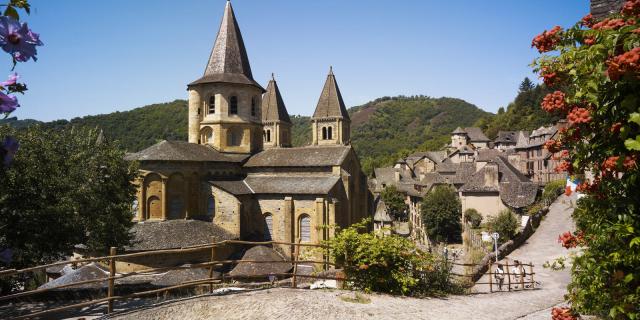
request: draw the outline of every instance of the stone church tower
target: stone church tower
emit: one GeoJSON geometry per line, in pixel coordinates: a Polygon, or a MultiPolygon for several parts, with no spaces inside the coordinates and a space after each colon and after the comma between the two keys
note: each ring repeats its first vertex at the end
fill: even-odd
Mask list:
{"type": "Polygon", "coordinates": [[[312,145],[350,145],[350,119],[331,67],[326,81],[318,102],[316,109],[311,119],[313,136],[312,145]]]}
{"type": "Polygon", "coordinates": [[[254,153],[262,150],[261,100],[264,90],[253,78],[248,58],[241,34],[230,2],[227,2],[219,31],[208,62],[202,77],[188,85],[189,98],[188,139],[189,143],[208,144],[220,152],[231,153],[254,153]]]}
{"type": "Polygon", "coordinates": [[[275,79],[272,74],[272,80],[270,80],[262,100],[262,106],[261,110],[262,114],[263,134],[263,144],[265,148],[280,147],[291,147],[291,130],[292,124],[287,111],[275,79]]]}

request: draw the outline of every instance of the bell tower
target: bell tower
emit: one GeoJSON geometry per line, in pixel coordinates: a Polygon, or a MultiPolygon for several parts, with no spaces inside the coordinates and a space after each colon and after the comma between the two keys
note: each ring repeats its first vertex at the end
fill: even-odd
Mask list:
{"type": "Polygon", "coordinates": [[[272,73],[272,78],[269,82],[266,92],[263,97],[262,104],[263,143],[264,148],[281,147],[291,147],[291,130],[292,124],[275,79],[272,73]]]}
{"type": "Polygon", "coordinates": [[[331,67],[322,91],[315,111],[311,119],[313,136],[312,145],[346,145],[350,144],[350,118],[347,111],[331,67]]]}
{"type": "Polygon", "coordinates": [[[221,152],[234,153],[253,153],[262,150],[261,101],[264,90],[253,78],[248,58],[241,34],[231,3],[227,1],[219,30],[205,70],[203,76],[188,85],[189,99],[188,138],[189,142],[209,145],[221,152]]]}

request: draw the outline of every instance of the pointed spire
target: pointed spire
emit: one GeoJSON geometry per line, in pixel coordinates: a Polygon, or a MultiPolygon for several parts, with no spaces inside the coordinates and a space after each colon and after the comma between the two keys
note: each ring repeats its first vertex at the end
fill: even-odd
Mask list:
{"type": "Polygon", "coordinates": [[[272,80],[269,81],[266,92],[263,97],[262,102],[262,121],[275,121],[279,120],[284,122],[291,123],[289,116],[282,98],[273,73],[272,74],[272,80]]]}
{"type": "Polygon", "coordinates": [[[313,118],[342,118],[348,120],[350,120],[347,110],[344,103],[333,72],[332,67],[330,67],[329,73],[314,113],[313,118]]]}
{"type": "Polygon", "coordinates": [[[226,1],[223,18],[208,62],[202,77],[189,85],[203,83],[222,82],[248,84],[255,85],[263,89],[253,78],[249,61],[240,30],[230,1],[226,1]]]}

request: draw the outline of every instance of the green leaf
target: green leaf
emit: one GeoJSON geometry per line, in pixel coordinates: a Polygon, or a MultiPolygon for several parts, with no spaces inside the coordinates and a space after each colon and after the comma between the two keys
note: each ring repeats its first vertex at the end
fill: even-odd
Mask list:
{"type": "Polygon", "coordinates": [[[17,11],[13,6],[9,5],[5,10],[4,14],[5,16],[9,16],[17,20],[19,20],[19,15],[17,11]]]}
{"type": "Polygon", "coordinates": [[[639,125],[640,125],[640,113],[635,112],[630,115],[629,121],[633,122],[639,125]]]}
{"type": "Polygon", "coordinates": [[[640,246],[640,237],[634,237],[636,238],[632,239],[629,245],[630,248],[633,248],[633,246],[638,245],[640,246]]]}
{"type": "Polygon", "coordinates": [[[631,139],[627,139],[624,143],[626,148],[629,150],[633,150],[640,151],[640,135],[639,135],[637,136],[636,136],[635,140],[631,139]]]}

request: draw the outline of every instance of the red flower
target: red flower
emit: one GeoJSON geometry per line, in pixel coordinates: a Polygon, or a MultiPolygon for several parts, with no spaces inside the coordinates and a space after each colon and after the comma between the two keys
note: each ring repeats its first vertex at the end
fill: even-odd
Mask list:
{"type": "Polygon", "coordinates": [[[568,231],[558,236],[558,242],[561,243],[564,248],[568,249],[576,247],[578,244],[577,238],[569,231],[568,231]]]}
{"type": "Polygon", "coordinates": [[[614,123],[610,128],[610,132],[616,134],[618,134],[619,133],[622,126],[622,123],[618,122],[616,123],[614,123]]]}
{"type": "Polygon", "coordinates": [[[631,31],[631,32],[636,34],[640,34],[640,28],[638,28],[631,31]]]}
{"type": "Polygon", "coordinates": [[[568,115],[567,118],[568,122],[573,125],[589,123],[592,119],[590,115],[590,113],[588,109],[580,107],[574,107],[568,115]]]}
{"type": "Polygon", "coordinates": [[[628,170],[632,169],[636,167],[636,160],[635,156],[626,156],[623,162],[623,167],[628,170]]]}
{"type": "Polygon", "coordinates": [[[559,33],[562,30],[560,26],[556,26],[549,31],[545,30],[541,34],[536,36],[532,41],[532,47],[536,47],[540,53],[542,53],[554,50],[554,47],[558,44],[560,40],[559,33]]]}
{"type": "Polygon", "coordinates": [[[559,151],[562,145],[561,145],[560,141],[551,139],[545,142],[544,147],[546,149],[550,152],[553,153],[555,153],[559,151]]]}
{"type": "Polygon", "coordinates": [[[595,38],[593,37],[585,37],[584,40],[584,44],[590,46],[594,44],[595,44],[595,38]]]}
{"type": "Polygon", "coordinates": [[[618,29],[627,25],[627,22],[623,19],[613,19],[607,18],[593,25],[593,29],[596,30],[607,30],[618,29]]]}
{"type": "Polygon", "coordinates": [[[595,22],[595,20],[592,14],[588,14],[582,18],[580,22],[580,24],[586,27],[591,28],[595,22]]]}
{"type": "Polygon", "coordinates": [[[619,158],[619,156],[611,156],[604,161],[602,165],[602,169],[605,173],[608,172],[613,172],[617,171],[617,165],[619,158]]]}
{"type": "Polygon", "coordinates": [[[556,166],[554,170],[558,173],[570,171],[571,169],[571,165],[568,161],[564,160],[563,160],[556,166]]]}
{"type": "Polygon", "coordinates": [[[572,191],[570,186],[566,186],[565,189],[565,193],[563,193],[567,196],[571,196],[572,192],[572,191]]]}
{"type": "Polygon", "coordinates": [[[558,110],[564,110],[566,107],[565,98],[565,94],[560,91],[556,91],[548,94],[543,98],[541,105],[544,110],[548,112],[552,112],[558,110]]]}
{"type": "Polygon", "coordinates": [[[572,311],[570,308],[566,307],[553,307],[552,310],[551,314],[552,316],[552,320],[575,320],[579,319],[579,315],[572,311]]]}
{"type": "Polygon", "coordinates": [[[628,0],[623,6],[621,10],[622,15],[635,16],[640,14],[640,0],[628,0]]]}
{"type": "Polygon", "coordinates": [[[612,58],[607,61],[608,66],[607,73],[610,79],[615,81],[620,79],[623,75],[628,74],[635,74],[640,73],[640,46],[631,50],[620,55],[616,56],[612,58]]]}
{"type": "Polygon", "coordinates": [[[558,75],[558,73],[554,72],[547,67],[543,67],[541,71],[541,77],[543,78],[543,82],[549,87],[552,87],[556,85],[560,82],[560,78],[558,75]]]}

